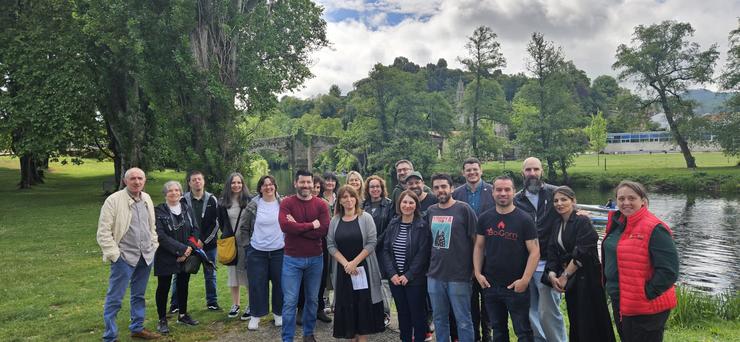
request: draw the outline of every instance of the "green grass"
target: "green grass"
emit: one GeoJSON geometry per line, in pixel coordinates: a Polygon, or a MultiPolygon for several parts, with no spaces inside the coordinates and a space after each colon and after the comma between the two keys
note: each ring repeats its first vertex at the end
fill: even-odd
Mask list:
{"type": "MultiPolygon", "coordinates": [[[[740,188],[740,169],[737,165],[740,159],[736,158],[729,158],[718,152],[698,152],[694,154],[699,167],[695,170],[687,169],[682,155],[678,153],[660,154],[599,155],[598,165],[596,154],[581,155],[576,158],[573,166],[567,170],[571,179],[571,184],[577,187],[586,187],[602,189],[611,189],[624,179],[629,179],[641,182],[649,186],[653,190],[665,192],[686,191],[703,191],[729,193],[737,193],[740,188]],[[606,159],[606,170],[603,168],[606,159]]],[[[508,161],[504,163],[498,162],[488,162],[482,167],[486,172],[486,179],[507,170],[515,175],[519,175],[522,161],[508,161]]]]}
{"type": "MultiPolygon", "coordinates": [[[[103,334],[102,312],[109,268],[103,264],[95,236],[100,206],[104,200],[102,183],[112,176],[112,163],[88,160],[81,166],[52,164],[45,183],[30,190],[17,190],[16,185],[19,176],[17,159],[0,156],[0,259],[6,264],[1,291],[4,301],[0,308],[0,341],[39,340],[99,341],[103,334]]],[[[167,340],[200,341],[212,339],[228,331],[244,329],[244,325],[227,318],[225,312],[215,313],[205,310],[202,274],[193,276],[190,286],[190,313],[202,323],[194,328],[178,326],[167,340]]],[[[673,323],[667,333],[666,341],[728,341],[740,335],[740,325],[737,318],[738,298],[734,296],[734,319],[727,321],[718,318],[703,320],[701,325],[682,327],[673,323]]],[[[183,179],[183,173],[167,171],[149,173],[146,191],[152,195],[155,204],[163,201],[160,188],[167,179],[183,179]]],[[[147,328],[154,329],[156,322],[156,306],[153,301],[157,278],[151,277],[147,293],[147,328]]],[[[126,295],[118,320],[121,340],[128,341],[128,295],[126,295]]],[[[230,304],[225,272],[221,271],[218,278],[219,299],[222,307],[230,304]]],[[[242,292],[242,307],[246,304],[246,295],[242,292]]],[[[509,163],[507,167],[519,168],[519,164],[509,163]]]]}

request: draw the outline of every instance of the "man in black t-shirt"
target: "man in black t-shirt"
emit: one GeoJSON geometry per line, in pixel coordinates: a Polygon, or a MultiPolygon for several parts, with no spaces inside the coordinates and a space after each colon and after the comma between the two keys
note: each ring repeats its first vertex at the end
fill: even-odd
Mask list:
{"type": "Polygon", "coordinates": [[[493,181],[493,192],[496,206],[482,214],[479,218],[473,256],[474,272],[476,279],[484,290],[486,308],[490,318],[494,342],[508,341],[508,316],[510,313],[515,333],[519,341],[533,341],[534,337],[529,320],[530,295],[528,287],[533,275],[539,259],[539,242],[534,222],[530,216],[513,204],[515,190],[513,180],[507,176],[500,176],[493,181]]]}

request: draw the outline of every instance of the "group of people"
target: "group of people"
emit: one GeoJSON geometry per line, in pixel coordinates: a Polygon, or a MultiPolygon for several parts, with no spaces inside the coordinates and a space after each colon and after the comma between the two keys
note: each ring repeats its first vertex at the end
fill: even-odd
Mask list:
{"type": "MultiPolygon", "coordinates": [[[[101,210],[97,238],[110,269],[109,286],[104,307],[105,341],[117,340],[116,316],[126,289],[131,288],[131,337],[150,339],[169,333],[168,315],[176,315],[178,324],[199,324],[187,312],[189,274],[185,266],[190,255],[196,252],[215,263],[217,232],[235,232],[238,257],[227,267],[232,306],[228,315],[235,318],[241,313],[240,287],[248,287],[249,305],[241,315],[251,331],[259,328],[260,319],[272,311],[274,325],[282,327],[282,341],[293,341],[297,323],[303,326],[303,341],[314,341],[315,320],[332,321],[325,312],[334,311],[333,337],[365,342],[370,335],[384,331],[390,320],[392,300],[396,307],[401,341],[429,341],[434,333],[437,341],[509,341],[508,319],[519,341],[616,341],[606,297],[611,300],[614,324],[622,341],[661,341],[669,312],[677,304],[674,286],[678,273],[678,257],[669,226],[649,212],[647,193],[641,184],[624,180],[615,189],[617,210],[610,212],[600,254],[597,248],[599,237],[587,215],[578,211],[575,192],[567,186],[558,187],[542,182],[542,163],[534,156],[523,161],[522,174],[524,181],[519,192],[513,178],[502,174],[486,184],[480,160],[467,158],[461,167],[466,183],[455,189],[451,176],[443,173],[430,176],[430,187],[408,159],[395,163],[398,184],[390,190],[382,177],[349,172],[344,186],[333,172],[321,176],[299,169],[294,178],[295,195],[280,197],[274,177],[266,175],[259,178],[256,196],[249,195],[244,177],[236,172],[229,176],[220,199],[205,191],[205,175],[197,171],[188,174],[186,194],[178,181],[166,182],[162,191],[166,201],[156,207],[143,189],[146,179],[143,171],[134,167],[124,174],[125,189],[108,196],[101,210]],[[144,296],[152,264],[157,278],[156,302],[159,319],[157,333],[144,328],[144,296]],[[570,325],[567,335],[559,304],[564,293],[570,325]],[[325,289],[334,290],[331,302],[325,301],[325,289]],[[167,300],[172,288],[170,310],[167,300]]],[[[207,309],[221,310],[217,301],[215,269],[204,264],[207,309]]]]}

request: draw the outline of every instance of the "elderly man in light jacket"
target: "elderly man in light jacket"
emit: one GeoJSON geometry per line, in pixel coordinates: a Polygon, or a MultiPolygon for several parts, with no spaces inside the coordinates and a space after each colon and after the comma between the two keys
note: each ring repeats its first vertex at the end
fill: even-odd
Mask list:
{"type": "Polygon", "coordinates": [[[145,306],[145,293],[155,252],[158,246],[158,237],[156,233],[154,207],[150,196],[142,191],[147,180],[144,172],[138,168],[131,168],[125,172],[124,179],[126,188],[111,195],[106,199],[101,209],[97,231],[97,241],[102,251],[104,262],[110,263],[109,283],[103,312],[105,328],[103,341],[117,341],[118,333],[116,322],[116,316],[121,307],[123,297],[130,283],[130,296],[131,316],[129,328],[132,337],[144,339],[158,339],[159,335],[144,328],[145,306]]]}

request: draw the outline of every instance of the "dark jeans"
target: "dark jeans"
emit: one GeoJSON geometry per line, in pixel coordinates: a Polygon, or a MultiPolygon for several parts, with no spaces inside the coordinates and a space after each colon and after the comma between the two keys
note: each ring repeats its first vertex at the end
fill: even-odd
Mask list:
{"type": "MultiPolygon", "coordinates": [[[[161,320],[166,318],[168,293],[172,282],[172,275],[167,275],[165,276],[158,276],[158,283],[155,297],[157,309],[158,317],[161,320]]],[[[188,285],[190,277],[189,273],[182,272],[177,274],[177,277],[175,283],[177,290],[177,296],[179,308],[179,314],[187,314],[188,285]]]]}
{"type": "Polygon", "coordinates": [[[614,319],[621,342],[662,342],[666,323],[670,314],[670,309],[656,314],[632,316],[621,316],[621,323],[619,320],[620,313],[619,300],[611,296],[614,319]]]}
{"type": "Polygon", "coordinates": [[[427,315],[426,304],[426,299],[427,293],[425,285],[415,286],[397,286],[390,283],[390,288],[397,310],[401,341],[405,342],[418,341],[424,341],[428,326],[426,320],[427,315]]]}
{"type": "MultiPolygon", "coordinates": [[[[218,303],[217,296],[217,283],[216,268],[210,268],[202,267],[205,284],[206,305],[215,305],[218,303]]],[[[176,283],[177,275],[174,275],[174,279],[171,291],[172,292],[170,305],[174,308],[178,308],[177,292],[176,283]]],[[[215,247],[209,250],[204,250],[209,260],[216,264],[217,262],[217,249],[215,247]]]]}
{"type": "Polygon", "coordinates": [[[508,325],[508,316],[510,315],[515,333],[518,341],[534,341],[534,337],[529,318],[530,294],[529,290],[522,293],[517,293],[512,289],[501,286],[494,286],[484,290],[485,300],[485,304],[490,320],[490,325],[493,330],[493,342],[509,342],[508,325]]]}
{"type": "MultiPolygon", "coordinates": [[[[326,305],[324,297],[327,281],[330,265],[330,257],[328,251],[325,249],[323,252],[323,268],[319,290],[318,295],[318,307],[317,311],[323,311],[326,305]]],[[[304,288],[304,284],[301,282],[298,303],[298,309],[301,310],[303,309],[305,303],[304,288]]]]}
{"type": "Polygon", "coordinates": [[[246,251],[247,261],[246,259],[249,288],[249,311],[253,317],[261,317],[267,315],[268,311],[268,300],[270,296],[269,289],[269,282],[272,282],[272,312],[276,315],[282,315],[283,297],[281,283],[281,278],[284,249],[272,251],[260,251],[253,248],[249,245],[246,251]]]}
{"type": "Polygon", "coordinates": [[[485,299],[484,292],[481,288],[477,280],[473,280],[473,290],[471,298],[471,310],[473,325],[475,341],[488,341],[491,335],[487,317],[488,316],[485,304],[485,299]]]}

